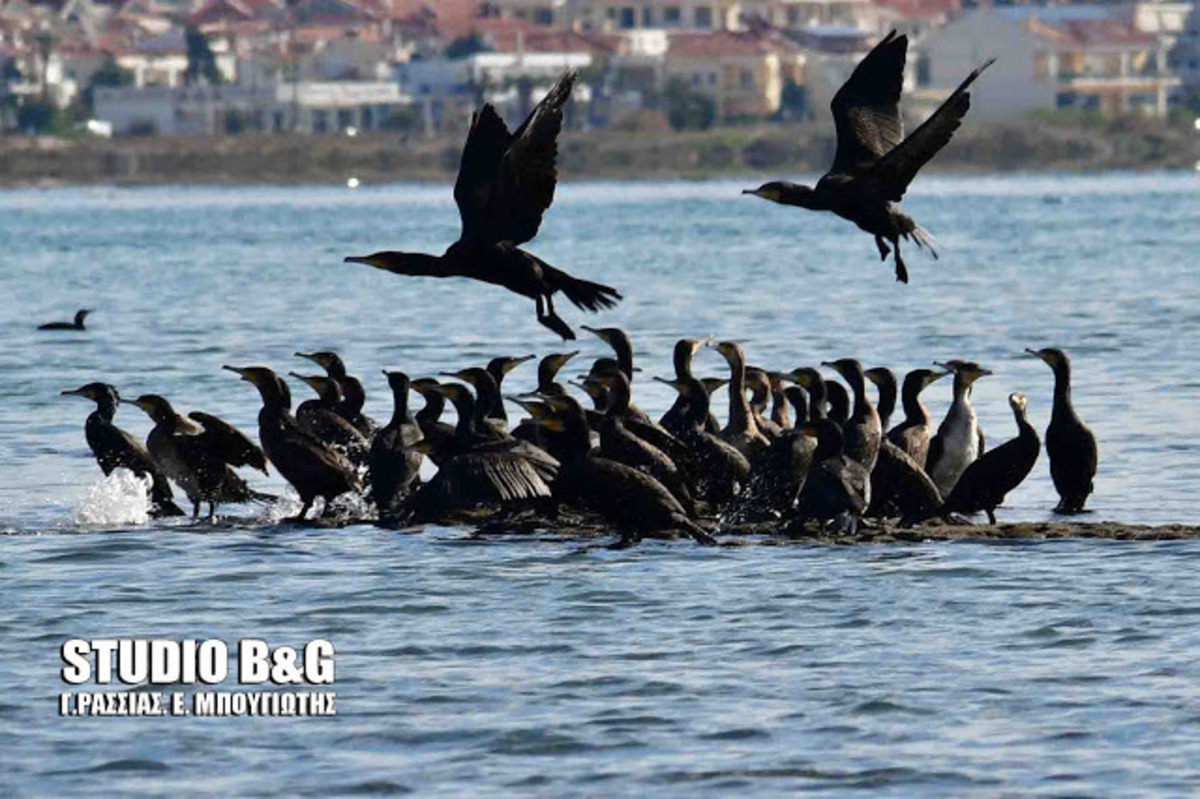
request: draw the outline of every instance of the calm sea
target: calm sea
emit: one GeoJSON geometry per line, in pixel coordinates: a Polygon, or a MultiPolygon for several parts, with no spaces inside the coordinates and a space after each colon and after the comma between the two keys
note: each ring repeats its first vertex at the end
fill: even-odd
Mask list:
{"type": "MultiPolygon", "coordinates": [[[[363,526],[330,531],[283,525],[249,507],[218,526],[136,525],[136,508],[100,475],[82,437],[89,403],[58,393],[96,379],[116,384],[126,398],[150,391],[255,430],[257,392],[219,366],[256,363],[307,372],[294,350],[337,349],[369,388],[368,411],[382,420],[391,411],[380,368],[425,375],[503,355],[583,349],[578,365],[607,352],[591,335],[566,346],[535,322],[532,303],[483,284],[405,279],[341,263],[341,256],[388,248],[441,251],[458,233],[447,186],[395,185],[383,187],[90,189],[0,192],[0,531],[0,625],[0,789],[6,794],[92,791],[333,794],[379,792],[714,795],[875,790],[895,796],[1184,792],[1200,780],[1200,543],[1071,542],[701,550],[683,542],[614,553],[550,536],[476,539],[465,528],[399,533],[363,526]],[[325,636],[337,646],[338,717],[331,719],[58,719],[59,645],[68,637],[261,638],[290,645],[325,636]],[[70,317],[78,306],[96,308],[86,334],[35,333],[36,323],[70,317]]],[[[896,285],[869,238],[841,221],[738,196],[750,181],[564,185],[534,250],[570,272],[616,285],[627,297],[617,311],[591,318],[562,303],[568,323],[617,324],[631,331],[641,372],[634,394],[643,409],[664,411],[670,392],[647,378],[668,372],[674,339],[711,334],[743,342],[753,363],[787,369],[849,355],[900,371],[953,357],[977,359],[996,373],[978,383],[974,401],[992,443],[1015,435],[1006,394],[1025,392],[1035,427],[1048,421],[1053,377],[1024,347],[1063,346],[1075,359],[1075,405],[1099,437],[1102,462],[1090,519],[1145,523],[1197,523],[1200,302],[1200,178],[1192,174],[923,178],[905,206],[943,245],[938,263],[910,253],[911,286],[896,285]]],[[[1046,520],[1055,498],[1044,459],[998,514],[1002,520],[1046,520]]],[[[117,422],[143,436],[148,420],[130,404],[117,422]]],[[[926,395],[935,416],[944,412],[950,385],[937,383],[926,395]]],[[[721,374],[723,361],[711,350],[696,359],[699,374],[721,374]]],[[[531,364],[511,374],[510,389],[533,386],[531,364]]],[[[279,478],[248,477],[261,490],[283,491],[279,478]]]]}

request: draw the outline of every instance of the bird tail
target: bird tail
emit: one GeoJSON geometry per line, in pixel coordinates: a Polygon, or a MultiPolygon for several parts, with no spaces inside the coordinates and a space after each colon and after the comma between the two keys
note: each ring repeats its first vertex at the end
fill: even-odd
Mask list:
{"type": "Polygon", "coordinates": [[[614,288],[601,284],[577,278],[543,263],[542,267],[547,282],[552,290],[561,291],[571,303],[582,310],[593,312],[615,307],[622,298],[621,294],[614,288]]]}
{"type": "Polygon", "coordinates": [[[936,250],[937,243],[934,237],[926,230],[914,222],[912,230],[905,234],[905,238],[914,242],[920,250],[927,252],[931,255],[934,260],[938,260],[938,254],[936,250]]]}

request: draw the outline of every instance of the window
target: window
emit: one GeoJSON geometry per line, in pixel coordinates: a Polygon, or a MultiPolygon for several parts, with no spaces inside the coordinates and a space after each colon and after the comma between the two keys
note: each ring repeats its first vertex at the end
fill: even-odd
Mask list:
{"type": "Polygon", "coordinates": [[[663,27],[668,28],[679,28],[682,24],[682,9],[678,6],[668,6],[663,9],[662,16],[663,27]]]}
{"type": "Polygon", "coordinates": [[[326,132],[328,126],[327,115],[324,110],[314,110],[312,113],[312,127],[314,132],[318,133],[322,133],[326,132]]]}
{"type": "Polygon", "coordinates": [[[713,26],[713,13],[711,7],[705,6],[700,6],[695,8],[694,15],[694,27],[698,29],[703,29],[710,30],[713,26]]]}
{"type": "Polygon", "coordinates": [[[648,28],[653,27],[653,13],[652,9],[648,7],[644,7],[642,10],[642,27],[648,28]]]}
{"type": "Polygon", "coordinates": [[[544,26],[552,26],[554,22],[553,13],[552,9],[537,9],[534,14],[534,22],[539,25],[544,26]]]}
{"type": "Polygon", "coordinates": [[[708,85],[714,88],[717,84],[717,73],[711,72],[707,74],[708,85]]]}
{"type": "Polygon", "coordinates": [[[702,85],[703,75],[700,73],[694,73],[692,76],[692,84],[694,87],[698,87],[702,85]]]}
{"type": "Polygon", "coordinates": [[[1076,97],[1074,92],[1061,92],[1056,95],[1056,107],[1060,109],[1073,107],[1075,105],[1076,97]]]}
{"type": "Polygon", "coordinates": [[[739,84],[742,89],[751,89],[755,86],[753,71],[743,69],[740,71],[739,78],[739,84]]]}
{"type": "Polygon", "coordinates": [[[618,27],[626,30],[635,28],[635,9],[631,7],[625,7],[618,10],[618,27]]]}

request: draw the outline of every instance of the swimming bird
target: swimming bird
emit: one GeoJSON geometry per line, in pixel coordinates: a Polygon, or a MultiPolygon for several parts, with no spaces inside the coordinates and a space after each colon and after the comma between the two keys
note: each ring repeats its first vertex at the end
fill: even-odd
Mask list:
{"type": "Polygon", "coordinates": [[[908,39],[892,30],[864,57],[830,103],[838,138],[834,163],[814,188],[778,180],[744,192],[776,203],[821,211],[831,211],[874,236],[882,261],[894,250],[896,280],[907,283],[909,276],[900,252],[900,238],[913,240],[919,249],[927,249],[936,258],[932,237],[900,209],[899,204],[916,173],[948,143],[971,105],[967,89],[994,60],[990,58],[972,72],[922,125],[906,138],[899,103],[902,91],[908,39]]]}
{"type": "Polygon", "coordinates": [[[290,412],[291,398],[285,382],[268,367],[238,367],[226,365],[224,369],[233,372],[257,388],[263,403],[259,416],[259,439],[264,451],[279,473],[295,488],[303,504],[296,518],[297,522],[303,520],[317,497],[326,499],[325,515],[330,514],[330,502],[343,494],[361,489],[361,483],[349,461],[345,457],[302,429],[290,412]]]}
{"type": "Polygon", "coordinates": [[[113,420],[120,397],[115,387],[109,384],[93,382],[72,390],[65,390],[60,393],[65,396],[80,396],[95,402],[97,407],[88,417],[85,423],[85,436],[88,444],[104,474],[109,475],[117,468],[125,468],[139,477],[150,477],[152,482],[150,493],[151,506],[150,513],[152,517],[180,516],[185,514],[173,500],[173,493],[166,477],[156,465],[146,448],[130,434],[116,426],[113,420]]]}
{"type": "Polygon", "coordinates": [[[903,382],[901,399],[905,417],[904,421],[887,432],[887,439],[906,453],[923,469],[925,469],[932,432],[931,421],[928,411],[920,400],[920,392],[949,372],[924,369],[915,369],[907,373],[903,382]]]}
{"type": "Polygon", "coordinates": [[[237,433],[237,437],[228,435],[226,430],[215,424],[216,433],[200,427],[178,413],[167,399],[155,394],[144,394],[132,402],[150,417],[155,424],[146,439],[147,450],[164,475],[175,482],[193,503],[193,518],[199,518],[201,503],[208,502],[209,521],[214,520],[217,506],[222,503],[273,502],[278,497],[252,490],[245,481],[233,470],[233,466],[250,465],[249,461],[257,461],[262,452],[245,457],[244,437],[225,422],[224,427],[237,433]]]}
{"type": "Polygon", "coordinates": [[[76,312],[73,322],[52,322],[43,324],[38,326],[37,330],[54,331],[63,331],[68,330],[79,331],[86,330],[84,320],[92,311],[89,309],[81,309],[76,312]]]}
{"type": "Polygon", "coordinates": [[[362,264],[403,275],[441,277],[465,277],[498,285],[535,301],[538,321],[566,340],[576,338],[573,330],[554,312],[553,295],[561,291],[579,309],[594,312],[615,306],[622,296],[612,287],[573,277],[519,247],[535,238],[544,214],[553,201],[557,179],[557,138],[561,129],[564,109],[576,80],[575,71],[565,73],[515,133],[511,133],[493,106],[487,103],[472,118],[454,191],[462,222],[461,237],[440,256],[390,251],[346,258],[345,262],[362,264]]]}
{"type": "Polygon", "coordinates": [[[982,377],[992,375],[991,371],[974,362],[954,360],[941,364],[933,364],[954,373],[953,401],[936,434],[930,442],[925,468],[943,497],[948,497],[962,472],[985,450],[985,440],[970,399],[974,382],[982,377]]]}
{"type": "Polygon", "coordinates": [[[990,524],[996,524],[995,509],[1003,502],[1006,495],[1022,483],[1031,471],[1039,455],[1041,444],[1036,432],[1026,417],[1027,398],[1017,392],[1007,398],[1018,428],[1018,436],[983,454],[966,468],[939,510],[938,514],[986,512],[990,524]]]}
{"type": "Polygon", "coordinates": [[[1055,378],[1055,386],[1051,420],[1046,431],[1046,448],[1050,461],[1050,473],[1061,500],[1054,512],[1068,514],[1081,513],[1093,488],[1093,480],[1098,466],[1098,450],[1094,434],[1079,418],[1074,409],[1071,396],[1071,370],[1069,358],[1061,349],[1045,348],[1040,350],[1027,349],[1027,352],[1040,358],[1052,368],[1055,378]]]}
{"type": "Polygon", "coordinates": [[[295,352],[294,355],[315,362],[325,370],[328,377],[334,380],[340,393],[341,398],[334,409],[366,438],[370,439],[379,428],[378,423],[363,413],[366,397],[364,387],[358,378],[347,373],[344,363],[338,354],[330,351],[320,351],[311,353],[295,352]]]}
{"type": "Polygon", "coordinates": [[[394,517],[406,497],[419,486],[419,474],[424,455],[413,446],[424,437],[421,428],[409,411],[408,402],[410,379],[404,372],[383,370],[393,395],[393,414],[389,423],[379,430],[372,440],[368,457],[368,476],[373,498],[382,520],[388,520],[394,517]]]}

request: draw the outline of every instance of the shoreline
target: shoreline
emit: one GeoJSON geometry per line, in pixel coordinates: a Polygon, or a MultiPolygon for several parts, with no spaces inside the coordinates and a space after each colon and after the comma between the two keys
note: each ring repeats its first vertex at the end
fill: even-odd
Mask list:
{"type": "MultiPolygon", "coordinates": [[[[344,184],[351,176],[366,184],[417,181],[443,182],[454,179],[461,147],[460,136],[447,134],[431,141],[394,134],[374,133],[355,136],[264,136],[97,139],[93,138],[0,137],[0,188],[41,188],[100,185],[267,185],[344,184]]],[[[822,173],[832,160],[835,144],[832,128],[809,123],[797,125],[764,125],[675,133],[603,130],[565,133],[560,150],[560,175],[563,180],[705,179],[770,174],[822,173]]],[[[967,125],[935,160],[929,173],[955,174],[1194,170],[1200,162],[1200,135],[1189,127],[1145,120],[1050,120],[1035,118],[1012,123],[967,125]]]]}

